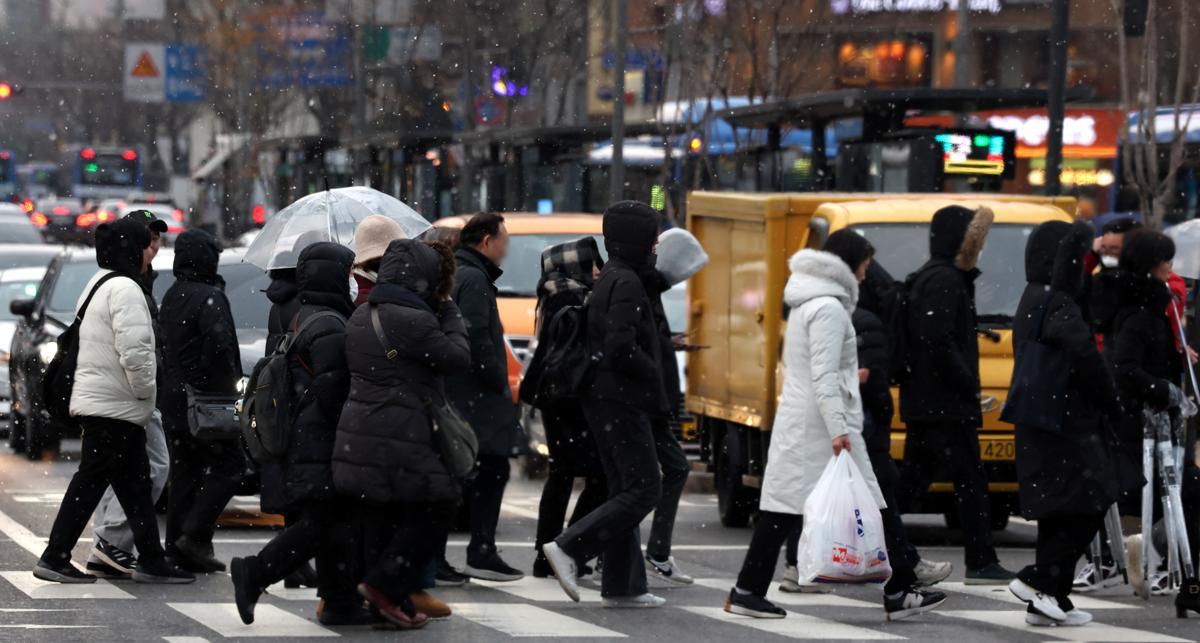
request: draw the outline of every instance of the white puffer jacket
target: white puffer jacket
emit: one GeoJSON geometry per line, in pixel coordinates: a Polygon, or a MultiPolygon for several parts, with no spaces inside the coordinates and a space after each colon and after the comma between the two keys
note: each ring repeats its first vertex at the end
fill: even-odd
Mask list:
{"type": "Polygon", "coordinates": [[[858,284],[854,275],[840,258],[830,253],[805,249],[794,254],[788,263],[792,272],[784,292],[784,301],[791,309],[787,323],[783,355],[784,377],[782,392],[772,431],[760,502],[760,510],[792,514],[803,514],[804,505],[833,454],[831,440],[844,434],[850,436],[852,457],[881,508],[885,505],[877,484],[862,434],[863,418],[858,378],[857,341],[851,318],[858,296],[858,284]]]}
{"type": "MultiPolygon", "coordinates": [[[[71,416],[93,416],[122,420],[145,427],[154,411],[156,394],[156,355],[151,316],[141,287],[130,278],[118,277],[108,281],[100,287],[85,313],[79,332],[79,352],[70,404],[71,416]]],[[[111,270],[100,270],[87,284],[77,303],[77,311],[98,280],[111,270]]]]}

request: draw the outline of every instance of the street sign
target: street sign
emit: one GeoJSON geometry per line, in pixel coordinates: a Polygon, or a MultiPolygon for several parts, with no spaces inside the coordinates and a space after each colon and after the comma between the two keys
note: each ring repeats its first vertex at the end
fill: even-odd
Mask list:
{"type": "Polygon", "coordinates": [[[165,100],[171,102],[198,102],[203,100],[205,95],[205,77],[203,59],[203,50],[198,45],[182,44],[170,44],[165,47],[165,100]]]}
{"type": "Polygon", "coordinates": [[[123,86],[125,100],[133,102],[145,102],[156,103],[165,101],[165,45],[161,43],[128,43],[125,49],[123,86]]]}

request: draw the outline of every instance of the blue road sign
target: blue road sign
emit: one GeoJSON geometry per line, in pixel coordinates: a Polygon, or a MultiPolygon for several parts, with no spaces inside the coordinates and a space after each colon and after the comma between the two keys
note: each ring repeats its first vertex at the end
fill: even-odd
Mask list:
{"type": "Polygon", "coordinates": [[[203,52],[201,46],[186,44],[168,44],[165,49],[165,99],[170,102],[198,102],[203,100],[205,95],[205,78],[203,52]]]}

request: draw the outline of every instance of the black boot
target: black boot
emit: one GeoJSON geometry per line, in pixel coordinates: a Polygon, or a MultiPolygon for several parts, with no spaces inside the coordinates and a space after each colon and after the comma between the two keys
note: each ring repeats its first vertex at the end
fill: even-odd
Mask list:
{"type": "Polygon", "coordinates": [[[235,593],[235,600],[239,615],[244,624],[251,625],[254,621],[254,612],[256,604],[263,591],[259,576],[258,561],[256,557],[250,556],[245,558],[235,558],[231,561],[230,568],[231,577],[235,593]]]}
{"type": "Polygon", "coordinates": [[[1178,618],[1187,618],[1189,610],[1200,614],[1200,581],[1193,580],[1185,584],[1180,588],[1175,600],[1176,613],[1178,618]]]}

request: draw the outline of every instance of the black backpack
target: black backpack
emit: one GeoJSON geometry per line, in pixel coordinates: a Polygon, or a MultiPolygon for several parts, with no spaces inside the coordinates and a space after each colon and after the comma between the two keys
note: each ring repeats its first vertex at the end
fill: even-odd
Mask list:
{"type": "Polygon", "coordinates": [[[522,380],[519,395],[521,401],[537,408],[565,400],[577,399],[588,381],[594,361],[588,345],[587,330],[587,304],[562,307],[548,322],[522,380]]]}
{"type": "Polygon", "coordinates": [[[298,325],[293,321],[292,328],[277,344],[272,351],[255,364],[245,388],[240,417],[242,435],[249,454],[258,463],[278,461],[286,454],[289,445],[294,415],[293,407],[294,385],[290,370],[289,359],[290,350],[299,336],[312,324],[321,318],[335,318],[345,323],[345,319],[339,314],[327,310],[313,313],[298,325]]]}
{"type": "Polygon", "coordinates": [[[99,288],[112,279],[124,276],[114,271],[100,278],[87,296],[72,322],[57,338],[57,349],[55,355],[46,368],[42,383],[42,401],[52,420],[70,426],[76,423],[70,414],[70,404],[77,367],[79,348],[79,329],[86,311],[99,288]]]}
{"type": "Polygon", "coordinates": [[[917,290],[918,284],[927,271],[918,271],[908,276],[903,282],[897,281],[891,307],[887,319],[883,319],[885,326],[889,328],[891,341],[889,348],[889,378],[894,385],[905,382],[911,375],[910,345],[911,341],[910,333],[911,295],[917,290]]]}

